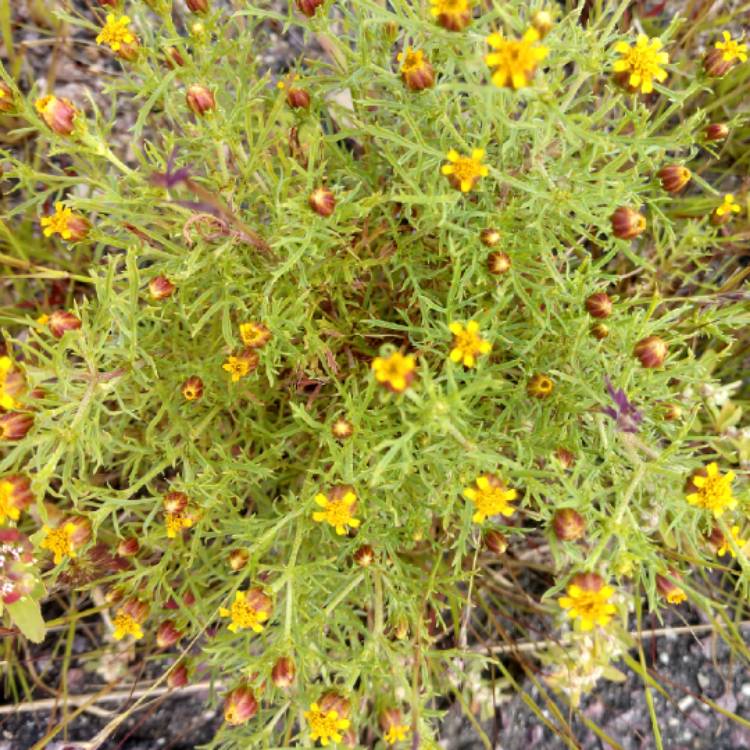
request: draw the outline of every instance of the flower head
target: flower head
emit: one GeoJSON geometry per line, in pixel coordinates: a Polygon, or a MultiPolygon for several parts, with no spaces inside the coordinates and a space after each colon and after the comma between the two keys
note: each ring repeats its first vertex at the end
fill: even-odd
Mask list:
{"type": "Polygon", "coordinates": [[[18,397],[24,392],[26,386],[23,374],[15,366],[12,359],[6,355],[0,356],[0,408],[7,410],[21,407],[18,397]]]}
{"type": "Polygon", "coordinates": [[[449,323],[449,329],[454,337],[450,354],[450,360],[456,363],[462,362],[465,367],[472,368],[476,366],[476,360],[477,356],[489,353],[492,347],[491,343],[479,335],[479,324],[473,320],[468,322],[465,326],[458,322],[449,323]]]}
{"type": "Polygon", "coordinates": [[[392,745],[405,740],[410,730],[409,726],[403,723],[401,712],[396,708],[390,708],[382,712],[379,721],[381,727],[384,733],[383,737],[387,744],[392,745]]]}
{"type": "Polygon", "coordinates": [[[474,149],[470,156],[462,156],[455,150],[451,149],[446,156],[449,163],[442,166],[441,170],[442,174],[448,177],[452,186],[464,192],[472,190],[478,180],[489,174],[488,167],[481,163],[485,153],[484,149],[474,149]]]}
{"type": "Polygon", "coordinates": [[[688,168],[682,165],[672,164],[661,168],[658,173],[659,178],[663,189],[670,193],[678,193],[689,183],[692,178],[692,173],[688,168]]]}
{"type": "Polygon", "coordinates": [[[415,377],[416,361],[413,355],[405,355],[398,351],[387,357],[378,357],[374,358],[371,365],[377,381],[394,392],[401,393],[407,389],[415,377]]]}
{"type": "Polygon", "coordinates": [[[535,73],[538,63],[545,59],[549,52],[548,47],[536,44],[540,39],[540,34],[538,30],[532,27],[527,30],[521,39],[505,39],[501,33],[490,34],[487,38],[487,43],[494,51],[486,55],[485,61],[489,67],[494,68],[492,76],[492,83],[499,87],[506,87],[517,89],[528,86],[535,73]]]}
{"type": "Polygon", "coordinates": [[[734,546],[722,533],[722,541],[716,552],[717,556],[722,556],[728,553],[734,558],[736,557],[735,547],[742,551],[749,541],[740,537],[740,525],[733,525],[730,529],[731,538],[734,543],[734,546]]]}
{"type": "Polygon", "coordinates": [[[96,39],[97,44],[107,44],[113,52],[119,52],[123,46],[133,45],[136,41],[136,36],[129,28],[130,18],[124,15],[118,18],[113,14],[106,15],[106,22],[96,39]]]}
{"type": "Polygon", "coordinates": [[[453,31],[461,31],[469,25],[472,15],[472,3],[468,0],[430,0],[431,8],[431,13],[436,19],[439,25],[448,30],[453,31]]]}
{"type": "Polygon", "coordinates": [[[671,604],[679,604],[686,600],[687,596],[684,591],[673,579],[680,580],[678,575],[674,570],[669,570],[669,577],[658,575],[656,577],[656,584],[658,592],[671,604]]]}
{"type": "Polygon", "coordinates": [[[339,712],[334,709],[326,711],[316,703],[312,703],[309,710],[304,712],[304,716],[310,727],[310,736],[313,741],[320,740],[321,746],[327,746],[331,740],[337,743],[342,741],[343,737],[340,730],[347,730],[350,726],[350,721],[345,718],[340,718],[339,712]]]}
{"type": "Polygon", "coordinates": [[[52,131],[59,135],[69,135],[73,132],[75,125],[75,121],[79,113],[71,101],[66,98],[59,98],[53,95],[47,95],[35,101],[35,108],[45,122],[52,131]]]}
{"type": "Polygon", "coordinates": [[[530,379],[527,385],[527,394],[533,398],[542,399],[548,398],[552,393],[554,389],[554,383],[548,375],[541,373],[537,373],[530,379]]]}
{"type": "Polygon", "coordinates": [[[614,419],[620,432],[633,433],[637,432],[643,417],[640,411],[631,403],[622,389],[615,389],[612,384],[608,376],[605,376],[605,382],[607,390],[615,406],[602,407],[602,412],[614,419]]]}
{"type": "Polygon", "coordinates": [[[646,230],[647,224],[647,218],[637,211],[625,206],[616,209],[611,216],[610,219],[614,235],[619,238],[626,239],[632,239],[640,235],[646,230]]]}
{"type": "Polygon", "coordinates": [[[269,619],[272,605],[271,599],[259,588],[250,588],[247,592],[240,591],[236,592],[234,601],[229,609],[221,607],[218,613],[223,617],[228,617],[232,620],[228,627],[230,631],[235,633],[239,630],[248,628],[257,633],[263,632],[264,627],[262,623],[269,619]]]}
{"type": "Polygon", "coordinates": [[[0,524],[4,523],[6,519],[18,521],[20,517],[20,512],[30,505],[33,499],[29,478],[20,474],[13,474],[0,478],[0,524]]]}
{"type": "Polygon", "coordinates": [[[661,50],[663,45],[659,38],[649,39],[646,35],[642,34],[637,37],[634,47],[624,41],[616,43],[614,49],[622,57],[614,63],[613,70],[620,75],[622,80],[630,89],[647,94],[653,92],[653,81],[663,82],[668,76],[668,72],[661,67],[669,62],[669,54],[661,50]]]}
{"type": "Polygon", "coordinates": [[[722,202],[714,211],[712,217],[713,224],[721,224],[727,222],[731,217],[731,213],[739,213],[741,210],[740,205],[736,202],[734,194],[725,194],[722,202]]]}
{"type": "Polygon", "coordinates": [[[257,713],[258,707],[258,703],[252,690],[246,686],[240,686],[228,693],[225,700],[224,709],[224,717],[226,722],[232,725],[239,725],[244,723],[253,717],[257,713]]]}
{"type": "Polygon", "coordinates": [[[575,575],[567,588],[567,595],[560,598],[559,603],[563,609],[568,610],[567,614],[570,619],[579,619],[581,631],[591,631],[595,625],[607,626],[617,608],[609,602],[615,592],[613,587],[604,584],[602,577],[593,573],[575,575]]]}
{"type": "Polygon", "coordinates": [[[338,535],[343,535],[347,533],[349,528],[359,528],[360,520],[354,517],[356,511],[357,495],[350,486],[340,485],[332,488],[327,495],[319,492],[313,500],[324,510],[314,512],[312,516],[313,520],[318,523],[325,522],[334,527],[338,535]]]}
{"type": "Polygon", "coordinates": [[[723,41],[719,41],[714,44],[715,49],[721,51],[723,60],[726,62],[732,63],[736,61],[747,62],[747,45],[740,40],[734,40],[728,31],[722,32],[723,41]]]}
{"type": "Polygon", "coordinates": [[[246,347],[253,349],[262,347],[271,339],[271,332],[263,323],[248,322],[240,325],[240,336],[246,347]]]}
{"type": "Polygon", "coordinates": [[[198,376],[193,375],[186,379],[181,386],[181,392],[184,398],[188,401],[192,401],[200,399],[203,396],[204,386],[202,379],[198,376]]]}
{"type": "Polygon", "coordinates": [[[46,549],[53,553],[54,561],[56,565],[61,563],[64,557],[68,556],[72,558],[76,556],[73,538],[77,530],[75,524],[69,521],[56,528],[52,528],[46,525],[42,528],[46,535],[39,546],[43,549],[46,549]]]}
{"type": "Polygon", "coordinates": [[[434,85],[434,71],[432,66],[422,50],[415,50],[408,46],[404,51],[398,54],[397,59],[401,64],[400,69],[401,77],[408,89],[415,91],[419,91],[430,87],[434,85]]]}
{"type": "Polygon", "coordinates": [[[716,518],[721,517],[726,510],[736,508],[737,500],[733,497],[731,485],[735,477],[735,473],[731,471],[722,476],[716,463],[712,462],[705,468],[706,476],[697,474],[692,477],[691,482],[696,491],[687,494],[686,498],[688,503],[711,511],[716,518]]]}
{"type": "Polygon", "coordinates": [[[33,425],[34,421],[34,417],[30,414],[23,412],[9,412],[0,416],[0,441],[14,441],[21,440],[26,436],[33,425]]]}
{"type": "Polygon", "coordinates": [[[10,112],[14,107],[14,97],[12,89],[3,81],[0,84],[0,113],[10,112]]]}
{"type": "Polygon", "coordinates": [[[123,605],[117,612],[113,620],[114,629],[113,636],[114,640],[120,640],[127,636],[132,636],[135,641],[143,638],[143,632],[141,626],[149,614],[149,609],[148,605],[134,598],[126,600],[123,605]]]}
{"type": "Polygon", "coordinates": [[[166,511],[165,516],[165,523],[167,538],[172,539],[177,538],[184,529],[192,528],[194,521],[191,515],[180,512],[171,513],[166,511]]]}
{"type": "Polygon", "coordinates": [[[63,240],[76,242],[85,239],[89,232],[90,228],[89,222],[83,217],[74,213],[71,209],[64,207],[63,203],[57,202],[55,205],[55,213],[41,218],[40,223],[45,237],[49,237],[56,233],[60,235],[63,240]]]}
{"type": "Polygon", "coordinates": [[[232,382],[237,382],[244,377],[256,369],[259,361],[258,355],[249,349],[238,356],[229,356],[227,360],[223,365],[222,368],[230,374],[232,382]]]}
{"type": "Polygon", "coordinates": [[[498,477],[492,474],[478,476],[473,487],[464,488],[463,496],[475,506],[476,510],[472,517],[473,522],[482,524],[486,518],[500,514],[507,517],[511,516],[516,509],[509,503],[517,497],[517,491],[513,489],[508,489],[504,482],[498,477]]]}

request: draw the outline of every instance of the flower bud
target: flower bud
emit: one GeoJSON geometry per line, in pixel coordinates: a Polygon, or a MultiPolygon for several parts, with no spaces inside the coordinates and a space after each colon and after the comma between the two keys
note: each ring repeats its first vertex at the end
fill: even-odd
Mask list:
{"type": "MultiPolygon", "coordinates": [[[[195,597],[191,590],[187,590],[182,596],[182,602],[183,606],[188,607],[192,606],[195,602],[195,597]]],[[[167,609],[174,610],[179,609],[179,603],[171,596],[164,604],[164,608],[167,609]]]]}
{"type": "Polygon", "coordinates": [[[151,298],[157,301],[160,301],[169,297],[173,294],[176,288],[175,285],[165,276],[159,275],[150,280],[148,287],[151,298]]]}
{"type": "Polygon", "coordinates": [[[66,520],[74,526],[69,538],[71,546],[75,549],[82,547],[91,539],[92,531],[90,520],[81,516],[75,516],[66,520]]]}
{"type": "Polygon", "coordinates": [[[639,359],[642,365],[647,368],[656,368],[661,366],[664,362],[668,353],[668,348],[664,340],[657,336],[650,336],[638,341],[634,349],[634,356],[639,359]]]}
{"type": "Polygon", "coordinates": [[[8,112],[13,110],[15,106],[13,93],[11,89],[4,81],[0,81],[0,113],[8,112]]]}
{"type": "MultiPolygon", "coordinates": [[[[671,604],[679,604],[687,599],[685,592],[671,579],[657,574],[656,579],[656,586],[659,593],[671,604]]],[[[675,579],[679,579],[678,573],[669,569],[668,573],[671,578],[675,579]]]]}
{"type": "Polygon", "coordinates": [[[31,488],[30,478],[22,474],[10,474],[0,478],[0,524],[4,521],[6,517],[14,521],[18,520],[21,512],[30,505],[34,498],[31,488]]]}
{"type": "Polygon", "coordinates": [[[333,213],[336,205],[336,200],[334,194],[328,189],[323,187],[319,187],[309,196],[309,204],[312,209],[321,216],[328,217],[333,213]]]}
{"type": "Polygon", "coordinates": [[[461,31],[471,23],[472,17],[472,8],[470,3],[452,3],[455,9],[451,9],[451,4],[445,3],[441,3],[442,8],[439,6],[431,11],[435,17],[438,24],[447,30],[454,31],[461,31]]]}
{"type": "Polygon", "coordinates": [[[715,48],[708,51],[703,60],[703,65],[706,75],[713,77],[722,77],[733,67],[734,61],[725,59],[724,51],[715,48]]]}
{"type": "Polygon", "coordinates": [[[129,537],[118,542],[117,554],[122,557],[128,557],[136,555],[139,550],[139,540],[135,537],[129,537]]]}
{"type": "Polygon", "coordinates": [[[396,622],[394,626],[393,632],[394,636],[397,640],[405,640],[409,633],[409,625],[408,620],[404,617],[400,617],[396,622]]]}
{"type": "Polygon", "coordinates": [[[712,123],[707,126],[704,131],[704,139],[711,142],[725,140],[729,134],[729,127],[723,123],[712,123]]]}
{"type": "Polygon", "coordinates": [[[34,419],[32,415],[22,412],[10,412],[0,415],[0,441],[17,441],[23,439],[29,431],[33,425],[34,419]]]}
{"type": "Polygon", "coordinates": [[[665,421],[675,421],[681,419],[683,412],[682,407],[678,404],[672,403],[664,405],[663,417],[665,421]]]}
{"type": "Polygon", "coordinates": [[[294,683],[296,672],[295,664],[291,658],[287,657],[280,657],[273,666],[271,677],[274,684],[277,688],[284,689],[289,687],[294,683]]]}
{"type": "Polygon", "coordinates": [[[289,88],[287,92],[286,99],[289,106],[294,109],[307,109],[310,105],[310,95],[306,90],[299,88],[289,88]]]}
{"type": "Polygon", "coordinates": [[[552,393],[554,389],[554,384],[550,377],[544,374],[538,373],[531,378],[527,385],[527,392],[529,396],[539,399],[544,399],[549,397],[552,393]]]}
{"type": "Polygon", "coordinates": [[[54,337],[60,339],[68,331],[77,330],[81,328],[81,322],[79,318],[69,311],[61,310],[56,310],[49,317],[47,324],[50,331],[54,337]]]}
{"type": "Polygon", "coordinates": [[[369,567],[375,560],[375,553],[373,549],[370,545],[363,545],[358,548],[354,554],[354,560],[356,564],[362,567],[369,567]]]}
{"type": "Polygon", "coordinates": [[[352,436],[354,429],[353,425],[349,421],[342,417],[338,417],[331,427],[331,431],[334,437],[339,440],[344,440],[352,436]]]}
{"type": "Polygon", "coordinates": [[[584,518],[575,510],[571,508],[562,508],[555,512],[552,521],[552,526],[555,534],[560,541],[574,541],[580,539],[585,534],[586,526],[584,518]]]}
{"type": "Polygon", "coordinates": [[[410,47],[408,47],[396,57],[401,64],[400,71],[402,80],[408,89],[415,92],[424,90],[433,86],[435,81],[434,69],[422,50],[415,50],[410,47]]]}
{"type": "Polygon", "coordinates": [[[568,469],[572,467],[576,460],[575,454],[571,451],[563,447],[558,447],[555,451],[555,457],[564,469],[568,469]]]}
{"type": "Polygon", "coordinates": [[[76,117],[80,114],[71,101],[66,98],[59,98],[53,95],[48,95],[37,100],[35,104],[35,108],[45,122],[52,131],[57,134],[66,136],[71,134],[74,129],[76,117]]]}
{"type": "MultiPolygon", "coordinates": [[[[726,537],[718,526],[713,526],[710,532],[706,537],[706,540],[716,554],[718,551],[726,546],[726,537]]],[[[691,480],[690,484],[693,490],[697,489],[691,480]]]]}
{"type": "Polygon", "coordinates": [[[668,165],[659,170],[658,175],[663,189],[670,193],[678,193],[688,184],[692,176],[691,171],[687,168],[681,165],[668,165]]]}
{"type": "Polygon", "coordinates": [[[166,620],[161,624],[157,630],[156,638],[157,646],[162,649],[171,647],[182,638],[182,633],[176,628],[175,623],[171,620],[166,620]]]}
{"type": "Polygon", "coordinates": [[[327,713],[331,711],[337,711],[339,718],[347,719],[349,716],[351,706],[350,701],[334,691],[330,691],[323,695],[318,702],[320,708],[323,713],[327,713]]]}
{"type": "Polygon", "coordinates": [[[198,84],[193,84],[187,89],[186,96],[186,101],[188,106],[193,113],[199,116],[203,116],[211,112],[215,109],[216,105],[214,94],[206,87],[198,84]]]}
{"type": "Polygon", "coordinates": [[[485,228],[480,233],[480,241],[487,247],[494,247],[499,244],[501,238],[501,234],[496,228],[485,228]]]}
{"type": "Polygon", "coordinates": [[[175,46],[171,46],[164,49],[165,60],[168,67],[172,70],[185,65],[185,61],[179,50],[175,46]]]}
{"type": "Polygon", "coordinates": [[[575,574],[570,581],[570,584],[575,585],[582,589],[582,590],[594,593],[599,592],[605,584],[604,579],[599,575],[592,572],[575,574]]]}
{"type": "Polygon", "coordinates": [[[595,325],[591,329],[591,333],[593,337],[599,340],[605,339],[609,334],[609,328],[605,323],[600,323],[595,325]]]}
{"type": "Polygon", "coordinates": [[[511,267],[511,259],[509,255],[502,251],[496,251],[489,254],[487,258],[487,267],[490,274],[497,275],[502,275],[508,272],[511,267]]]}
{"type": "Polygon", "coordinates": [[[174,689],[182,687],[188,684],[189,680],[188,668],[184,662],[179,662],[177,666],[167,675],[167,684],[170,689],[174,689]]]}
{"type": "Polygon", "coordinates": [[[379,717],[379,724],[383,732],[386,733],[393,727],[402,725],[402,715],[400,710],[394,707],[382,711],[379,717]]]}
{"type": "Polygon", "coordinates": [[[614,235],[619,238],[626,239],[631,239],[637,237],[645,231],[647,224],[646,218],[638,212],[628,207],[618,207],[610,218],[614,235]]]}
{"type": "Polygon", "coordinates": [[[249,551],[245,549],[234,549],[229,556],[229,562],[230,568],[234,571],[238,571],[244,568],[248,562],[250,557],[249,551]]]}
{"type": "Polygon", "coordinates": [[[594,318],[603,319],[611,316],[613,305],[611,299],[605,292],[599,292],[591,295],[585,300],[585,306],[588,313],[594,318]]]}
{"type": "Polygon", "coordinates": [[[539,10],[531,17],[531,25],[538,33],[540,38],[542,39],[551,31],[554,26],[554,19],[552,13],[546,10],[539,10]]]}
{"type": "Polygon", "coordinates": [[[496,530],[492,529],[486,532],[483,539],[485,547],[490,551],[497,555],[501,555],[505,553],[509,545],[507,537],[502,533],[496,530]]]}
{"type": "Polygon", "coordinates": [[[202,396],[204,387],[202,379],[197,376],[191,376],[184,381],[181,387],[181,392],[184,398],[188,401],[192,401],[200,399],[202,396]]]}
{"type": "Polygon", "coordinates": [[[149,607],[146,603],[134,598],[128,598],[122,605],[119,611],[124,613],[133,619],[135,622],[140,623],[144,622],[148,616],[149,612],[149,607]]]}
{"type": "Polygon", "coordinates": [[[186,0],[186,4],[189,10],[194,13],[200,14],[204,14],[209,12],[210,8],[209,4],[209,0],[186,0]]]}
{"type": "Polygon", "coordinates": [[[169,491],[163,497],[163,506],[166,512],[175,514],[183,512],[188,505],[189,499],[185,493],[178,491],[169,491]]]}
{"type": "Polygon", "coordinates": [[[224,718],[226,722],[232,725],[240,725],[246,722],[255,716],[258,710],[258,703],[252,690],[246,686],[239,686],[228,693],[225,699],[224,710],[224,718]]]}
{"type": "Polygon", "coordinates": [[[314,16],[319,6],[323,4],[324,0],[296,0],[296,4],[299,11],[309,18],[314,16]]]}

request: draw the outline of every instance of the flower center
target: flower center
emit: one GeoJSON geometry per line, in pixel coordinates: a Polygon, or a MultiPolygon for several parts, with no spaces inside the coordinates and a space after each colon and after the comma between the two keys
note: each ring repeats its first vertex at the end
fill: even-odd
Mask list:
{"type": "Polygon", "coordinates": [[[56,559],[69,555],[72,550],[69,533],[65,526],[63,526],[49,531],[45,540],[44,547],[52,552],[56,559]]]}
{"type": "Polygon", "coordinates": [[[423,52],[419,51],[411,51],[406,54],[403,61],[401,70],[405,73],[413,72],[419,69],[423,66],[423,52]]]}
{"type": "Polygon", "coordinates": [[[710,509],[721,508],[728,502],[729,494],[724,477],[707,477],[704,485],[699,491],[704,507],[710,509]]]}
{"type": "Polygon", "coordinates": [[[642,46],[637,46],[630,49],[625,57],[629,69],[643,78],[654,77],[659,71],[659,64],[658,53],[650,47],[642,46]]]}
{"type": "Polygon", "coordinates": [[[136,620],[130,615],[124,612],[118,612],[112,621],[116,632],[137,637],[141,631],[140,627],[136,620]]]}
{"type": "Polygon", "coordinates": [[[343,499],[339,500],[330,500],[326,509],[326,518],[331,525],[340,526],[346,526],[351,517],[351,506],[343,499]]]}
{"type": "Polygon", "coordinates": [[[332,710],[325,714],[321,711],[313,712],[309,715],[309,721],[313,734],[317,735],[322,740],[326,740],[338,734],[338,713],[332,710]]]}
{"type": "Polygon", "coordinates": [[[505,490],[501,487],[492,487],[486,490],[479,490],[476,497],[475,504],[478,510],[487,516],[493,516],[510,506],[505,497],[505,490]]]}
{"type": "Polygon", "coordinates": [[[235,599],[231,607],[230,615],[233,622],[244,628],[253,628],[262,622],[260,613],[255,609],[245,600],[241,600],[235,599]]]}
{"type": "MultiPolygon", "coordinates": [[[[481,340],[478,335],[467,330],[462,331],[464,332],[455,335],[455,348],[462,350],[462,352],[475,355],[481,353],[481,340]]],[[[460,179],[470,179],[470,177],[460,177],[460,179]]],[[[454,166],[458,169],[458,163],[454,166]]],[[[457,170],[456,174],[459,174],[457,170]]]]}

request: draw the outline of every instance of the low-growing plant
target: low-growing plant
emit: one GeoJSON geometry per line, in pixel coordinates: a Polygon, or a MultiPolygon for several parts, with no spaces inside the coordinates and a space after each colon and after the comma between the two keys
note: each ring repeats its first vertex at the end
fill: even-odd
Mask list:
{"type": "MultiPolygon", "coordinates": [[[[750,438],[741,428],[747,382],[731,395],[717,377],[733,369],[737,336],[750,319],[745,278],[732,247],[747,240],[747,195],[722,163],[742,116],[717,119],[716,100],[748,82],[744,43],[714,31],[704,61],[684,54],[685,19],[627,29],[624,3],[587,4],[563,12],[517,1],[473,4],[467,0],[244,3],[99,0],[102,8],[82,13],[61,2],[53,16],[83,43],[100,44],[115,58],[94,94],[74,100],[55,90],[23,90],[5,69],[0,106],[19,146],[4,150],[4,264],[15,268],[2,364],[0,519],[4,525],[3,590],[8,621],[34,641],[45,634],[38,608],[47,592],[90,591],[113,640],[130,642],[175,685],[200,675],[222,686],[226,722],[211,746],[233,748],[320,744],[434,746],[444,699],[459,701],[468,713],[493,706],[500,685],[522,687],[504,655],[518,640],[558,633],[539,654],[544,672],[520,662],[539,689],[559,692],[572,706],[622,659],[654,690],[636,635],[646,614],[689,604],[701,610],[744,659],[749,655],[735,622],[746,614],[749,576],[746,473],[750,438]],[[307,51],[285,69],[268,68],[272,31],[303,30],[307,51]]],[[[553,719],[538,715],[575,748],[567,720],[551,700],[553,719]]]]}

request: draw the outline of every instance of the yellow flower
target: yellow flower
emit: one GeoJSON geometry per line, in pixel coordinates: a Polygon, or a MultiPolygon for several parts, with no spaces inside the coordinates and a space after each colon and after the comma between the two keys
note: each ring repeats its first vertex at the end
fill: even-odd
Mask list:
{"type": "Polygon", "coordinates": [[[125,611],[119,610],[113,620],[114,629],[113,636],[114,640],[120,640],[126,636],[130,635],[136,640],[143,638],[143,632],[140,625],[136,619],[125,611]]]}
{"type": "Polygon", "coordinates": [[[0,523],[3,523],[7,518],[16,522],[20,517],[20,510],[16,505],[14,501],[15,488],[13,484],[3,479],[0,483],[0,523]]]}
{"type": "Polygon", "coordinates": [[[731,212],[738,213],[741,211],[740,205],[736,203],[734,194],[725,194],[723,198],[723,203],[714,210],[717,216],[721,217],[731,212]]]}
{"type": "Polygon", "coordinates": [[[613,49],[623,57],[614,63],[613,70],[617,73],[624,74],[623,79],[631,89],[640,89],[642,93],[649,93],[653,91],[653,81],[663,82],[669,74],[661,66],[670,62],[668,53],[661,51],[662,43],[658,38],[649,39],[646,35],[642,34],[637,37],[636,43],[633,47],[624,41],[617,42],[613,49]]]}
{"type": "Polygon", "coordinates": [[[97,44],[105,43],[115,52],[119,52],[123,45],[131,45],[136,41],[136,37],[129,28],[130,18],[127,16],[121,16],[118,20],[113,13],[106,16],[106,22],[100,33],[96,39],[97,44]]]}
{"type": "Polygon", "coordinates": [[[256,633],[261,633],[265,627],[261,624],[269,618],[272,604],[271,599],[258,588],[251,588],[247,592],[237,591],[235,595],[235,599],[230,608],[220,608],[219,613],[222,617],[231,617],[231,622],[228,627],[230,631],[236,633],[239,629],[250,628],[256,633]]]}
{"type": "Polygon", "coordinates": [[[53,529],[46,525],[42,527],[46,535],[39,546],[43,549],[46,549],[52,552],[54,556],[54,564],[60,564],[66,555],[72,558],[76,557],[72,539],[76,531],[76,526],[72,522],[68,522],[57,528],[53,529]]]}
{"type": "Polygon", "coordinates": [[[715,48],[723,52],[722,58],[726,62],[733,62],[736,60],[743,62],[747,62],[747,45],[738,40],[733,40],[730,32],[724,31],[722,34],[724,41],[719,41],[714,44],[715,48]]]}
{"type": "Polygon", "coordinates": [[[401,63],[400,71],[403,80],[409,89],[415,91],[419,91],[431,87],[434,83],[434,70],[432,66],[422,50],[415,50],[410,47],[406,47],[404,51],[399,53],[397,57],[398,62],[401,63]]]}
{"type": "Polygon", "coordinates": [[[85,238],[89,231],[89,222],[83,217],[74,213],[70,208],[65,208],[62,202],[56,202],[55,207],[55,213],[49,216],[41,217],[40,222],[45,237],[49,237],[56,233],[60,235],[64,241],[78,241],[85,238]]]}
{"type": "Polygon", "coordinates": [[[7,410],[17,409],[21,406],[20,402],[16,400],[15,396],[17,396],[24,390],[24,380],[22,375],[19,371],[15,369],[12,359],[7,356],[0,356],[0,408],[7,410]]]}
{"type": "MultiPolygon", "coordinates": [[[[730,528],[731,537],[736,546],[742,552],[749,541],[740,537],[740,525],[735,525],[730,528]]],[[[717,555],[722,556],[728,553],[734,558],[736,558],[736,554],[735,549],[727,539],[723,538],[721,546],[717,550],[717,555]]]]}
{"type": "Polygon", "coordinates": [[[472,14],[472,3],[468,0],[430,0],[431,8],[431,13],[442,27],[452,31],[458,31],[462,30],[471,22],[472,14]]]}
{"type": "Polygon", "coordinates": [[[471,190],[479,179],[489,174],[488,167],[481,163],[485,153],[484,149],[474,149],[470,156],[462,156],[455,150],[451,149],[447,154],[448,164],[444,164],[441,169],[442,174],[448,177],[453,187],[460,189],[463,193],[471,190]]]}
{"type": "Polygon", "coordinates": [[[400,352],[395,352],[387,358],[379,357],[374,358],[371,365],[377,381],[396,393],[402,393],[411,384],[415,375],[416,361],[414,356],[410,355],[405,356],[400,352]]]}
{"type": "Polygon", "coordinates": [[[175,538],[185,529],[192,527],[193,523],[193,519],[188,515],[184,515],[181,513],[165,513],[165,524],[167,537],[171,539],[175,538]]]}
{"type": "Polygon", "coordinates": [[[271,338],[271,333],[267,327],[262,323],[248,322],[240,325],[240,335],[243,342],[248,348],[260,348],[266,344],[271,338]]]}
{"type": "Polygon", "coordinates": [[[488,474],[477,477],[474,486],[464,489],[463,493],[464,497],[473,503],[477,510],[472,517],[473,522],[481,524],[489,517],[499,514],[507,517],[512,515],[516,509],[509,503],[517,497],[516,489],[508,489],[503,481],[498,477],[492,474],[488,474]]]}
{"type": "Polygon", "coordinates": [[[406,725],[398,724],[392,724],[384,736],[386,743],[393,745],[400,741],[404,741],[411,728],[406,725]]]}
{"type": "Polygon", "coordinates": [[[677,587],[670,591],[667,595],[667,601],[672,604],[679,604],[687,599],[685,592],[681,588],[677,587]]]}
{"type": "Polygon", "coordinates": [[[737,502],[732,493],[731,485],[736,475],[731,471],[723,476],[719,472],[717,463],[713,462],[706,467],[706,476],[697,475],[693,476],[691,481],[697,491],[686,495],[687,503],[712,511],[714,517],[719,518],[728,509],[736,508],[737,502]]]}
{"type": "Polygon", "coordinates": [[[509,87],[516,89],[528,86],[534,75],[538,63],[545,59],[549,52],[547,47],[535,44],[540,40],[540,33],[534,28],[529,28],[520,40],[504,38],[501,33],[490,34],[487,38],[487,42],[495,51],[486,55],[485,60],[488,66],[495,69],[492,75],[492,82],[499,87],[509,87]]]}
{"type": "Polygon", "coordinates": [[[226,363],[222,366],[224,370],[231,374],[231,382],[238,382],[240,379],[256,369],[259,360],[257,354],[252,351],[247,351],[238,356],[229,356],[226,363]]]}
{"type": "Polygon", "coordinates": [[[591,631],[595,625],[606,626],[612,618],[617,608],[608,601],[615,593],[614,588],[608,585],[604,585],[604,581],[599,575],[592,573],[575,575],[567,589],[567,596],[559,598],[559,603],[562,608],[568,610],[567,614],[570,619],[579,619],[581,631],[591,631]]]}
{"type": "Polygon", "coordinates": [[[339,730],[346,731],[350,725],[350,720],[343,718],[339,718],[339,713],[335,710],[323,711],[317,703],[312,703],[309,710],[304,712],[304,716],[310,726],[310,736],[313,741],[320,740],[321,746],[327,746],[331,740],[337,743],[342,741],[343,737],[339,730]]]}
{"type": "Polygon", "coordinates": [[[527,394],[533,398],[542,399],[549,397],[552,393],[554,389],[554,384],[550,377],[545,374],[537,373],[532,377],[527,385],[527,394]]]}
{"type": "Polygon", "coordinates": [[[477,322],[472,320],[465,325],[455,322],[449,323],[449,329],[454,336],[450,358],[455,363],[462,362],[465,367],[476,367],[476,356],[489,353],[492,347],[491,343],[481,338],[479,334],[479,326],[477,322]]]}
{"type": "Polygon", "coordinates": [[[316,522],[325,522],[334,527],[338,535],[345,535],[348,531],[348,527],[355,528],[360,527],[360,520],[354,517],[357,499],[356,494],[350,486],[341,485],[331,488],[328,496],[322,493],[317,494],[314,499],[315,503],[325,510],[313,512],[312,518],[316,522]]]}

